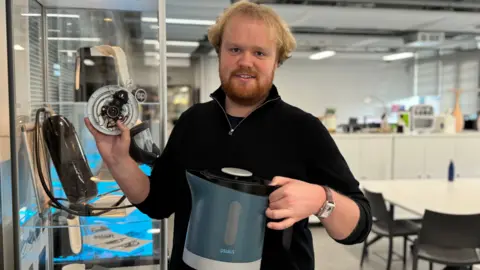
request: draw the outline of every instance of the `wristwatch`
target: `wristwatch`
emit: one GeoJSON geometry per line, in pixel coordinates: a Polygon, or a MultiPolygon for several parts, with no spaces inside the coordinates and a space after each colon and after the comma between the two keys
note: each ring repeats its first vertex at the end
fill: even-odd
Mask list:
{"type": "Polygon", "coordinates": [[[335,207],[335,203],[334,203],[331,189],[325,186],[321,186],[324,188],[326,195],[326,199],[320,210],[316,215],[319,219],[326,218],[330,216],[335,207]]]}

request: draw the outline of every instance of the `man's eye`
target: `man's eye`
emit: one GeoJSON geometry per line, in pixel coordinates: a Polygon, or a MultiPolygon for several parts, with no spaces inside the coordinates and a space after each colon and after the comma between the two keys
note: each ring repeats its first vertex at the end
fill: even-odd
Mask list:
{"type": "Polygon", "coordinates": [[[240,49],[238,48],[233,48],[231,49],[230,50],[230,51],[236,53],[240,51],[240,49]]]}

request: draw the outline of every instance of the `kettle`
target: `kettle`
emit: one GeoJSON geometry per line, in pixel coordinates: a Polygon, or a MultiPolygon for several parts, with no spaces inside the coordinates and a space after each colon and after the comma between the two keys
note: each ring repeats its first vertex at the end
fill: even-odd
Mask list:
{"type": "MultiPolygon", "coordinates": [[[[186,170],[186,176],[192,198],[192,208],[185,243],[183,255],[183,261],[192,268],[199,270],[233,269],[238,270],[249,269],[260,269],[261,265],[264,237],[267,219],[265,212],[268,207],[269,201],[268,197],[277,187],[270,185],[270,181],[254,176],[251,172],[237,168],[223,168],[219,170],[208,171],[186,170]]],[[[292,233],[292,228],[283,231],[283,247],[289,249],[292,233]]]]}

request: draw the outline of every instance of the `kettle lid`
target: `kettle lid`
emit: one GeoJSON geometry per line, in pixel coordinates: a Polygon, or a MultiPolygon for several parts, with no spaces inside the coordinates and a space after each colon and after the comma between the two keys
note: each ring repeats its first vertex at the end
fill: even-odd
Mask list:
{"type": "Polygon", "coordinates": [[[191,173],[203,179],[216,184],[238,191],[261,196],[267,196],[275,190],[275,187],[271,186],[270,183],[271,181],[256,176],[251,172],[247,170],[238,168],[230,167],[225,167],[218,170],[206,170],[198,171],[186,170],[191,173]]]}
{"type": "Polygon", "coordinates": [[[226,168],[222,168],[221,171],[226,174],[228,174],[233,176],[242,177],[252,177],[253,175],[254,174],[249,171],[242,169],[230,167],[224,167],[226,168]]]}

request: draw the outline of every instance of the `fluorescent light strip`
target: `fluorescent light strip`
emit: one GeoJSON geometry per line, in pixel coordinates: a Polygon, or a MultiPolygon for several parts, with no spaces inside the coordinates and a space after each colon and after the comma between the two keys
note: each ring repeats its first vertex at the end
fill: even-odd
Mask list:
{"type": "Polygon", "coordinates": [[[24,47],[23,47],[20,45],[16,44],[15,46],[14,44],[14,50],[20,51],[24,51],[25,50],[24,47]]]}
{"type": "Polygon", "coordinates": [[[143,22],[152,23],[156,23],[158,22],[158,18],[152,17],[142,17],[141,20],[143,22]]]}
{"type": "MultiPolygon", "coordinates": [[[[191,41],[166,41],[166,45],[168,46],[187,47],[197,47],[199,46],[199,42],[191,41]]],[[[146,45],[159,45],[159,44],[158,40],[146,39],[142,42],[146,45]]]]}
{"type": "Polygon", "coordinates": [[[311,60],[319,60],[331,57],[335,55],[337,53],[334,51],[323,51],[310,55],[309,58],[311,60]]]}
{"type": "MultiPolygon", "coordinates": [[[[190,19],[166,18],[166,23],[168,24],[172,24],[191,25],[200,25],[209,26],[215,24],[215,21],[211,20],[190,19]]],[[[153,23],[158,23],[158,18],[152,17],[142,17],[142,22],[153,23]]]]}
{"type": "Polygon", "coordinates": [[[59,50],[59,52],[66,53],[77,53],[77,51],[75,50],[59,50]]]}
{"type": "Polygon", "coordinates": [[[174,24],[193,25],[202,25],[209,26],[215,24],[215,21],[209,20],[200,20],[184,19],[166,18],[166,23],[169,24],[174,24]]]}
{"type": "MultiPolygon", "coordinates": [[[[47,14],[47,17],[67,18],[80,18],[80,16],[75,14],[47,14]]],[[[42,14],[32,13],[23,13],[22,16],[29,17],[40,17],[41,15],[42,14]]]]}
{"type": "MultiPolygon", "coordinates": [[[[177,58],[188,58],[192,55],[189,53],[181,53],[171,52],[167,52],[166,55],[166,57],[177,58]]],[[[155,57],[156,59],[160,59],[160,54],[157,52],[146,52],[143,54],[147,57],[155,57]]]]}
{"type": "Polygon", "coordinates": [[[79,15],[71,14],[47,14],[47,17],[51,17],[64,18],[80,18],[80,16],[79,15]]]}
{"type": "Polygon", "coordinates": [[[400,53],[383,56],[383,60],[386,61],[393,61],[405,59],[409,58],[414,57],[414,53],[410,52],[403,52],[405,53],[400,53]]]}
{"type": "Polygon", "coordinates": [[[199,46],[199,42],[183,41],[166,41],[166,45],[168,46],[172,46],[189,47],[197,47],[199,46]]]}
{"type": "Polygon", "coordinates": [[[190,53],[168,53],[167,51],[166,55],[167,57],[178,58],[189,58],[191,56],[190,53]]]}
{"type": "Polygon", "coordinates": [[[59,41],[85,41],[96,42],[100,42],[101,40],[101,38],[86,38],[88,37],[80,38],[62,37],[48,37],[48,40],[59,41]]]}

